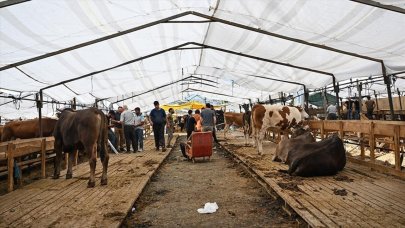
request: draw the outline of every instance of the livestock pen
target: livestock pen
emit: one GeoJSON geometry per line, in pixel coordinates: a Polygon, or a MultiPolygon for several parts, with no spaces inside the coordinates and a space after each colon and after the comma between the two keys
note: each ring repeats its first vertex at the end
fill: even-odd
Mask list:
{"type": "Polygon", "coordinates": [[[232,138],[220,144],[236,159],[246,166],[247,170],[264,186],[273,197],[282,199],[285,203],[285,209],[291,213],[296,213],[312,227],[340,227],[344,226],[359,227],[370,227],[405,226],[405,215],[401,212],[405,211],[405,181],[403,177],[403,171],[396,170],[394,166],[390,166],[376,169],[399,175],[398,177],[384,174],[374,169],[383,165],[377,165],[370,161],[360,160],[368,165],[360,164],[348,154],[349,159],[344,170],[333,176],[323,177],[302,177],[290,176],[279,171],[288,169],[287,165],[272,161],[275,150],[276,144],[270,141],[264,142],[264,156],[259,156],[253,147],[244,145],[242,142],[243,134],[234,131],[232,138]]]}

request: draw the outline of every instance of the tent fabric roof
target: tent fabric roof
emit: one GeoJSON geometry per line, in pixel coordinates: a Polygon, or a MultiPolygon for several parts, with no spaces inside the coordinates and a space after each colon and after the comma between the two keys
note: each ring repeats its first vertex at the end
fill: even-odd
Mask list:
{"type": "MultiPolygon", "coordinates": [[[[198,93],[216,99],[220,98],[232,102],[246,102],[246,98],[265,99],[270,95],[280,92],[296,92],[303,89],[302,84],[311,89],[323,87],[332,83],[332,73],[338,82],[353,78],[383,75],[381,60],[390,74],[405,71],[405,30],[401,29],[405,23],[405,14],[349,0],[287,0],[283,1],[271,0],[234,1],[230,0],[185,0],[181,1],[159,0],[154,1],[144,0],[135,1],[123,0],[110,1],[104,0],[92,1],[88,0],[76,1],[69,0],[51,1],[40,0],[25,2],[0,9],[0,76],[0,90],[11,94],[34,93],[48,86],[68,80],[74,80],[43,91],[47,96],[59,101],[69,101],[75,96],[80,103],[91,104],[97,98],[109,103],[137,95],[123,103],[149,108],[154,100],[169,102],[182,99],[184,93],[198,93]],[[116,37],[6,69],[9,65],[118,33],[133,28],[138,30],[116,37]],[[75,78],[121,64],[138,58],[142,60],[76,80],[75,78]],[[299,84],[264,79],[264,77],[294,82],[299,84]],[[180,49],[166,50],[183,44],[187,44],[180,49]],[[189,76],[200,77],[200,84],[194,79],[189,76]],[[161,21],[169,17],[173,17],[172,21],[161,21]],[[213,48],[202,48],[205,44],[213,48]],[[220,51],[215,48],[233,52],[220,51]]],[[[405,8],[404,1],[383,0],[374,2],[405,8]]],[[[1,115],[11,116],[3,108],[11,111],[13,106],[1,105],[1,115]]],[[[403,91],[405,87],[404,79],[397,79],[395,86],[403,91]]],[[[387,87],[381,86],[375,88],[384,92],[387,87]]],[[[35,115],[35,109],[26,107],[35,115]]]]}

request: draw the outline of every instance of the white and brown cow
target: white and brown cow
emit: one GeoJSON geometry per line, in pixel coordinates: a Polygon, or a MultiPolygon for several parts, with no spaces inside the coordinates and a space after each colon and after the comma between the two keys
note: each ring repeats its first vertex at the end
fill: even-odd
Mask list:
{"type": "Polygon", "coordinates": [[[245,113],[239,113],[225,112],[224,115],[225,124],[224,131],[224,139],[226,139],[226,134],[230,127],[231,126],[233,126],[242,127],[244,132],[245,141],[245,145],[249,144],[248,143],[249,132],[250,122],[250,111],[249,111],[245,113]]]}
{"type": "Polygon", "coordinates": [[[299,107],[294,107],[279,105],[266,105],[256,104],[252,109],[251,124],[253,137],[254,141],[254,145],[257,149],[258,153],[261,155],[263,151],[262,147],[262,143],[266,130],[270,127],[276,127],[283,131],[288,129],[298,124],[302,124],[303,120],[309,117],[303,108],[299,107]]]}

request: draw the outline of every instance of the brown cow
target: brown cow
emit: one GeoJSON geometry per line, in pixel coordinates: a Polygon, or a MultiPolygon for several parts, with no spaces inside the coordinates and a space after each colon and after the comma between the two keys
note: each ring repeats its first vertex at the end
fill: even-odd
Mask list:
{"type": "Polygon", "coordinates": [[[90,169],[90,177],[88,183],[88,187],[95,187],[95,173],[97,152],[99,152],[101,161],[103,166],[103,170],[101,180],[101,185],[107,185],[107,172],[109,157],[107,150],[107,122],[106,117],[103,112],[95,108],[90,108],[90,109],[75,111],[68,109],[63,110],[56,125],[54,133],[55,140],[54,145],[54,149],[56,153],[54,168],[54,179],[59,178],[60,172],[60,166],[62,154],[62,149],[65,153],[69,153],[68,170],[67,169],[66,179],[72,178],[72,171],[73,153],[76,149],[83,150],[88,154],[90,169]]]}
{"type": "Polygon", "coordinates": [[[294,176],[320,176],[333,175],[340,171],[345,167],[346,163],[346,156],[343,141],[335,134],[330,137],[321,141],[317,142],[309,143],[301,144],[303,143],[295,144],[290,150],[288,154],[286,162],[289,166],[288,173],[294,176]]]}
{"type": "Polygon", "coordinates": [[[309,117],[305,110],[300,107],[292,107],[280,105],[266,105],[256,104],[252,109],[251,124],[254,141],[254,144],[257,149],[259,154],[262,155],[262,143],[266,130],[271,127],[275,127],[279,128],[283,131],[289,129],[289,128],[298,124],[302,124],[303,120],[309,117]]]}
{"type": "MultiPolygon", "coordinates": [[[[19,121],[15,121],[9,122],[4,126],[2,135],[1,136],[1,142],[13,140],[18,138],[21,139],[36,138],[40,136],[39,129],[39,119],[33,119],[31,120],[19,121]]],[[[52,135],[57,121],[56,119],[47,118],[43,118],[42,120],[43,136],[46,137],[52,135]]]]}
{"type": "Polygon", "coordinates": [[[243,127],[245,139],[245,145],[249,144],[247,143],[248,139],[250,124],[250,117],[251,113],[249,112],[243,113],[239,113],[225,112],[224,115],[225,124],[224,131],[224,137],[226,140],[226,133],[229,129],[230,125],[231,126],[243,127]]]}

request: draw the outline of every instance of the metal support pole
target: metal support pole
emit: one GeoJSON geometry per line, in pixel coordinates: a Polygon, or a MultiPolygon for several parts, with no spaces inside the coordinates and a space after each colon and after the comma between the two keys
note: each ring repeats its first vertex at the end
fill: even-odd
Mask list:
{"type": "Polygon", "coordinates": [[[333,86],[336,97],[336,106],[338,114],[338,119],[340,119],[340,112],[339,97],[339,86],[337,82],[336,84],[336,80],[334,75],[333,77],[333,86]]]}
{"type": "Polygon", "coordinates": [[[309,101],[309,91],[304,85],[304,100],[305,110],[308,111],[309,101]]]}
{"type": "Polygon", "coordinates": [[[359,83],[358,80],[356,82],[358,94],[359,110],[359,116],[362,111],[362,97],[361,93],[362,89],[362,83],[359,83]]]}
{"type": "Polygon", "coordinates": [[[387,74],[385,66],[383,61],[381,61],[382,68],[382,72],[384,79],[384,81],[387,86],[387,90],[389,105],[390,109],[391,119],[393,122],[394,118],[394,112],[392,96],[391,88],[391,84],[389,76],[387,74]]]}
{"type": "Polygon", "coordinates": [[[339,101],[341,100],[339,96],[339,92],[340,88],[339,87],[339,83],[336,83],[336,86],[334,86],[334,91],[336,95],[336,106],[338,114],[338,119],[341,119],[341,111],[340,109],[341,105],[339,101]]]}
{"type": "Polygon", "coordinates": [[[402,110],[402,106],[401,95],[399,89],[400,88],[397,88],[397,92],[400,106],[400,110],[402,110]]]}
{"type": "Polygon", "coordinates": [[[72,107],[71,108],[75,110],[76,110],[76,99],[74,96],[72,103],[72,107]]]}
{"type": "Polygon", "coordinates": [[[43,133],[42,120],[42,107],[43,97],[43,93],[41,89],[39,92],[39,100],[38,98],[38,94],[36,94],[37,105],[39,118],[39,136],[42,137],[43,137],[43,133]]]}

